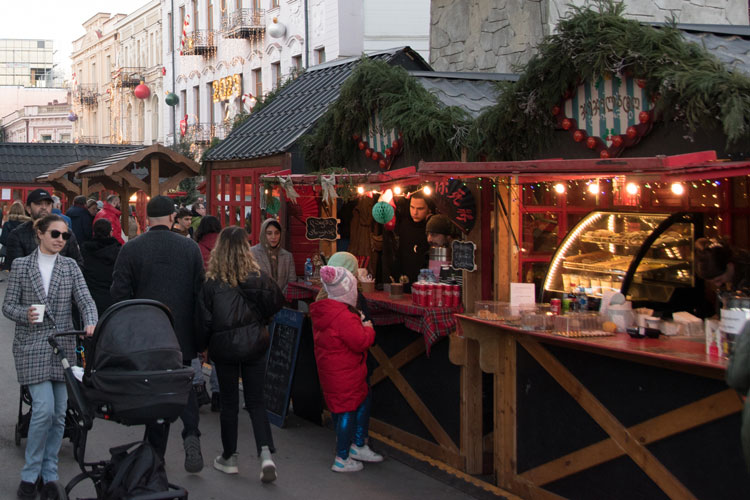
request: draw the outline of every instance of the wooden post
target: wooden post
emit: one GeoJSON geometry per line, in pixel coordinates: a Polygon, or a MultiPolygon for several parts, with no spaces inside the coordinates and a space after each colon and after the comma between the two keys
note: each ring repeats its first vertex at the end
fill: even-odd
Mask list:
{"type": "Polygon", "coordinates": [[[500,206],[496,206],[495,215],[496,242],[495,247],[495,295],[497,301],[509,301],[510,283],[516,281],[518,276],[518,254],[516,243],[518,236],[518,200],[514,198],[511,185],[512,178],[506,178],[504,183],[500,178],[496,183],[498,187],[498,195],[501,199],[507,211],[507,217],[500,206]]]}
{"type": "MultiPolygon", "coordinates": [[[[319,251],[328,258],[337,252],[337,242],[335,241],[319,240],[319,251]]],[[[321,205],[322,217],[331,217],[336,218],[337,216],[336,200],[334,199],[329,203],[321,205]]]]}
{"type": "Polygon", "coordinates": [[[129,198],[131,189],[127,183],[123,181],[123,184],[118,193],[120,198],[121,216],[121,225],[123,233],[127,236],[129,233],[129,198]]]}
{"type": "Polygon", "coordinates": [[[160,191],[159,175],[160,177],[159,158],[155,155],[151,157],[150,174],[150,195],[152,198],[162,193],[160,191]]]}
{"type": "Polygon", "coordinates": [[[89,191],[89,179],[85,177],[82,177],[81,180],[82,181],[81,188],[81,194],[87,197],[87,199],[90,194],[89,191]]]}
{"type": "MultiPolygon", "coordinates": [[[[467,235],[466,240],[474,242],[476,245],[475,262],[480,263],[474,272],[463,271],[463,287],[462,300],[465,311],[469,312],[473,312],[474,303],[478,300],[482,300],[482,275],[490,271],[481,268],[482,257],[483,253],[481,237],[482,229],[482,220],[486,215],[481,213],[481,210],[477,210],[475,215],[476,219],[472,231],[467,235]]],[[[467,185],[473,196],[478,207],[482,207],[482,191],[475,185],[467,185]]]]}
{"type": "MultiPolygon", "coordinates": [[[[470,474],[481,474],[483,469],[482,386],[482,376],[479,361],[479,344],[476,340],[465,338],[465,363],[460,370],[460,446],[461,454],[465,459],[466,472],[470,474]]],[[[451,338],[451,343],[455,339],[451,338]]]]}
{"type": "Polygon", "coordinates": [[[516,476],[516,463],[517,457],[516,438],[516,341],[512,335],[504,334],[497,344],[497,355],[498,369],[494,374],[494,400],[495,404],[494,427],[494,467],[496,474],[496,485],[508,489],[512,489],[516,476]]]}

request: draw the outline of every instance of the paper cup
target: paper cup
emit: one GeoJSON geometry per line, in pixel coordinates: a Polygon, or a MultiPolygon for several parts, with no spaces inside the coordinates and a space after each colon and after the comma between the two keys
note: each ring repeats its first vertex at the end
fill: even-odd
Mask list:
{"type": "Polygon", "coordinates": [[[33,322],[36,323],[42,323],[43,321],[46,305],[42,304],[33,304],[31,307],[33,308],[35,312],[39,315],[38,318],[33,322]]]}
{"type": "Polygon", "coordinates": [[[568,291],[570,288],[570,275],[568,274],[562,274],[563,288],[564,291],[568,291]]]}

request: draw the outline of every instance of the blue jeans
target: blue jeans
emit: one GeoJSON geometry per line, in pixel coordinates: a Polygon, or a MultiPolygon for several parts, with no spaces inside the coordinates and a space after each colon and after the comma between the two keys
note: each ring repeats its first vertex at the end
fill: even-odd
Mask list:
{"type": "Polygon", "coordinates": [[[64,382],[45,381],[35,384],[28,385],[32,400],[32,410],[25,452],[25,464],[21,472],[22,481],[34,483],[40,475],[45,483],[51,481],[58,480],[58,455],[62,442],[65,426],[65,417],[67,406],[67,390],[64,382]]]}
{"type": "Polygon", "coordinates": [[[371,392],[370,391],[365,399],[355,411],[340,413],[332,413],[332,419],[336,429],[337,442],[336,443],[336,452],[337,456],[343,459],[347,459],[349,455],[349,450],[352,443],[360,447],[365,445],[368,436],[371,401],[371,392]]]}

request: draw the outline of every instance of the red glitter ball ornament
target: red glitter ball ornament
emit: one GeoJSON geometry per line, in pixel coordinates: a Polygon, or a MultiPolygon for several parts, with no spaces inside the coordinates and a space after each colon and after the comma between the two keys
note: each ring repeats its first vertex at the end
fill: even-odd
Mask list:
{"type": "Polygon", "coordinates": [[[621,135],[616,135],[612,137],[612,144],[613,146],[619,148],[621,145],[622,147],[623,139],[621,135]]]}
{"type": "Polygon", "coordinates": [[[562,122],[562,128],[565,130],[569,130],[571,129],[573,125],[573,121],[567,118],[564,118],[562,122]]]}
{"type": "Polygon", "coordinates": [[[360,141],[358,144],[358,148],[361,150],[364,150],[366,146],[366,143],[364,141],[360,141]]]}
{"type": "Polygon", "coordinates": [[[603,158],[609,158],[610,156],[610,154],[608,150],[606,149],[602,149],[600,152],[600,157],[603,158]]]}
{"type": "Polygon", "coordinates": [[[580,142],[584,139],[586,135],[584,131],[579,129],[579,130],[574,131],[573,138],[575,142],[580,142]]]}
{"type": "Polygon", "coordinates": [[[629,126],[626,131],[626,134],[628,138],[633,139],[638,135],[637,130],[634,126],[629,126]]]}
{"type": "Polygon", "coordinates": [[[373,150],[369,148],[365,151],[365,155],[367,158],[371,158],[372,156],[373,150]]]}
{"type": "Polygon", "coordinates": [[[639,113],[639,119],[640,123],[648,123],[650,120],[650,116],[648,112],[644,111],[643,111],[639,113]]]}
{"type": "Polygon", "coordinates": [[[594,137],[588,137],[586,141],[586,144],[588,148],[592,149],[596,147],[597,143],[597,139],[594,137]]]}

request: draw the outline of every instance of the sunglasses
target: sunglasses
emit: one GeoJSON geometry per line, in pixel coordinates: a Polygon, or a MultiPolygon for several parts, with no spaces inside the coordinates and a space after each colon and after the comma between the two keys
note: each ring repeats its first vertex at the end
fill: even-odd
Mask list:
{"type": "Polygon", "coordinates": [[[57,230],[51,230],[49,234],[54,239],[56,239],[62,236],[63,240],[67,241],[68,240],[69,240],[71,236],[71,232],[61,232],[57,230]]]}

